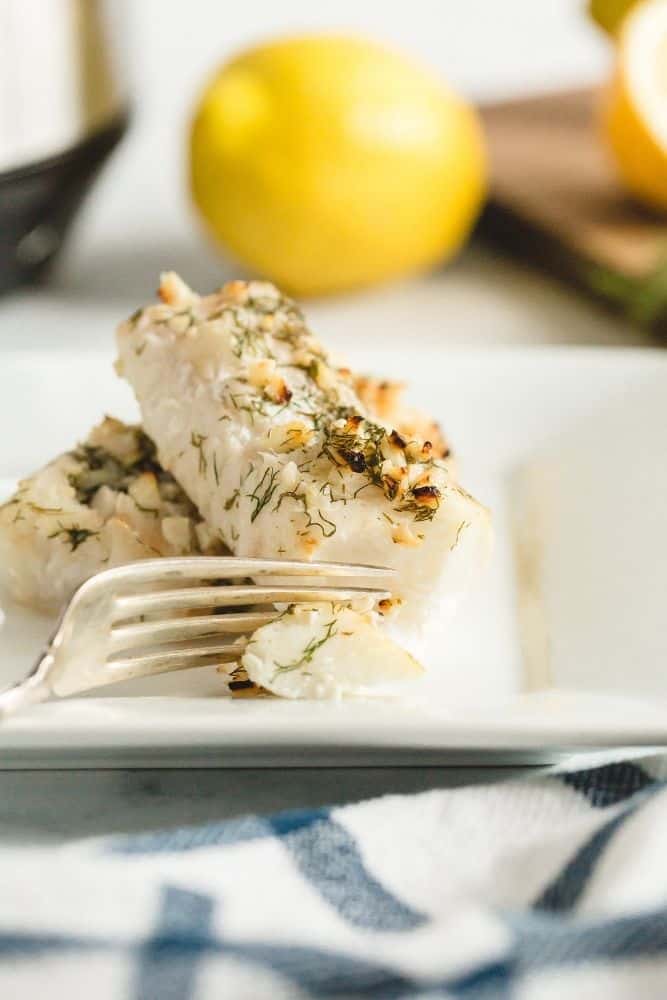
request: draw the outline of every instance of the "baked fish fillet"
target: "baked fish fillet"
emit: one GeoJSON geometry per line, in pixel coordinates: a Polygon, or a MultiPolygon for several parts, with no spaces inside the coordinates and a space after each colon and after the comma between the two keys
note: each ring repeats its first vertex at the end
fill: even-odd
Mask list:
{"type": "Polygon", "coordinates": [[[138,311],[118,328],[118,371],[132,384],[141,408],[144,428],[157,445],[160,463],[176,478],[222,542],[239,555],[316,559],[387,565],[398,570],[397,598],[390,610],[400,639],[413,650],[427,620],[442,626],[442,614],[455,603],[485,559],[490,539],[489,513],[456,483],[446,460],[435,457],[432,441],[405,437],[380,420],[372,418],[355,390],[353,373],[332,364],[324,348],[308,328],[298,307],[269,283],[233,281],[206,298],[193,293],[175,274],[166,274],[160,285],[161,302],[138,311]]]}
{"type": "Polygon", "coordinates": [[[423,667],[408,653],[384,634],[384,630],[377,627],[377,615],[371,611],[361,613],[353,608],[330,605],[307,607],[296,605],[286,611],[279,619],[258,629],[251,637],[241,657],[241,664],[249,681],[261,689],[282,697],[336,700],[346,697],[391,697],[405,693],[421,679],[423,667]]]}
{"type": "Polygon", "coordinates": [[[157,464],[155,446],[141,429],[108,417],[74,450],[62,455],[34,475],[21,481],[15,494],[0,509],[0,583],[18,601],[47,611],[59,608],[85,579],[102,569],[160,555],[174,555],[221,552],[222,546],[212,539],[211,533],[173,477],[157,464]]]}

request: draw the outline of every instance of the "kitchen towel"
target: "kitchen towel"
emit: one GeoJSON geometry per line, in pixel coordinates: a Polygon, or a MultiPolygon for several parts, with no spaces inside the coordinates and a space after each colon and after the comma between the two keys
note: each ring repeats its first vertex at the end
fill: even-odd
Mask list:
{"type": "Polygon", "coordinates": [[[268,1000],[347,997],[553,1000],[597,998],[664,998],[667,994],[667,794],[665,760],[656,757],[490,785],[385,797],[346,806],[255,816],[179,830],[84,841],[57,846],[5,848],[0,854],[0,993],[4,999],[92,997],[96,1000],[268,1000]]]}

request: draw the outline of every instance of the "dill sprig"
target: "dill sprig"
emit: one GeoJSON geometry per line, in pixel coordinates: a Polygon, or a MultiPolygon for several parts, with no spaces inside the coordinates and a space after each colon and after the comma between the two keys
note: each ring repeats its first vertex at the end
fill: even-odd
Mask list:
{"type": "Polygon", "coordinates": [[[205,475],[208,467],[208,462],[204,450],[204,444],[207,440],[207,436],[193,431],[191,434],[191,445],[199,452],[198,467],[199,475],[205,475]]]}
{"type": "Polygon", "coordinates": [[[235,393],[228,391],[227,395],[233,408],[238,411],[248,413],[251,424],[254,425],[255,419],[255,415],[266,417],[270,416],[275,412],[270,409],[276,406],[263,396],[250,393],[247,389],[242,392],[235,393]]]}
{"type": "Polygon", "coordinates": [[[345,492],[345,488],[343,485],[343,492],[338,496],[334,495],[333,487],[330,482],[326,482],[320,487],[319,492],[326,497],[328,492],[328,496],[331,503],[335,503],[342,502],[345,507],[349,500],[355,497],[356,493],[351,497],[345,492]]]}
{"type": "Polygon", "coordinates": [[[269,348],[265,332],[249,326],[239,325],[231,331],[232,345],[232,351],[237,358],[241,359],[244,354],[251,354],[258,357],[264,357],[271,358],[272,354],[269,348]]]}
{"type": "Polygon", "coordinates": [[[337,624],[336,619],[332,619],[324,628],[324,634],[319,638],[314,638],[310,640],[303,650],[301,656],[291,663],[284,664],[276,663],[276,670],[271,681],[285,673],[291,672],[304,666],[310,664],[316,652],[337,633],[336,626],[337,624]]]}
{"type": "Polygon", "coordinates": [[[470,527],[470,522],[463,520],[458,526],[455,539],[450,547],[450,551],[455,549],[459,543],[461,535],[466,528],[470,527]]]}
{"type": "Polygon", "coordinates": [[[75,524],[69,527],[65,527],[60,521],[58,529],[48,536],[49,539],[61,537],[65,543],[69,544],[73,553],[79,546],[86,542],[89,538],[98,536],[99,532],[83,528],[75,524]]]}
{"type": "Polygon", "coordinates": [[[141,318],[143,314],[143,307],[138,307],[132,314],[128,319],[127,322],[130,328],[133,329],[141,318]]]}
{"type": "Polygon", "coordinates": [[[132,481],[145,472],[152,472],[160,483],[174,483],[173,478],[158,463],[155,445],[149,437],[139,428],[133,428],[134,449],[130,458],[124,462],[101,446],[83,443],[68,454],[80,464],[81,468],[68,476],[68,481],[76,493],[76,497],[79,502],[88,506],[100,486],[105,485],[119,492],[127,493],[132,481]]]}
{"type": "Polygon", "coordinates": [[[397,512],[414,514],[414,521],[417,522],[431,521],[437,512],[439,505],[437,504],[431,507],[424,505],[414,498],[409,496],[403,503],[394,508],[397,512]]]}
{"type": "Polygon", "coordinates": [[[368,483],[385,489],[381,469],[384,459],[382,447],[387,435],[385,428],[364,419],[359,414],[347,418],[348,426],[340,428],[333,423],[326,429],[320,454],[325,456],[337,467],[343,465],[355,472],[366,476],[368,483]]]}
{"type": "Polygon", "coordinates": [[[225,502],[223,506],[225,511],[230,511],[234,505],[238,503],[238,501],[240,494],[240,488],[237,488],[230,496],[225,502]]]}
{"type": "Polygon", "coordinates": [[[267,467],[264,472],[261,478],[256,485],[252,493],[246,494],[254,503],[254,508],[251,514],[251,522],[254,522],[263,509],[269,504],[277,488],[279,472],[275,469],[267,467]]]}
{"type": "Polygon", "coordinates": [[[273,512],[277,512],[286,498],[291,498],[301,505],[306,518],[305,532],[313,527],[317,528],[321,531],[324,538],[328,538],[335,534],[337,530],[336,524],[325,516],[319,508],[317,511],[317,518],[313,517],[306,494],[297,487],[290,491],[286,491],[281,494],[276,504],[273,508],[273,512]]]}
{"type": "Polygon", "coordinates": [[[135,505],[140,512],[147,514],[156,518],[159,516],[159,512],[157,508],[148,507],[143,505],[138,502],[133,495],[132,499],[135,505]]]}

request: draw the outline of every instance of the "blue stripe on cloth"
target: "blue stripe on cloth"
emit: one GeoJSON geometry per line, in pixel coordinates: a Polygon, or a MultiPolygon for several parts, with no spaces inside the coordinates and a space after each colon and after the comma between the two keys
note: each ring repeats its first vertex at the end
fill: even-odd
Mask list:
{"type": "Polygon", "coordinates": [[[139,951],[134,993],[135,1000],[190,1000],[194,993],[197,970],[203,954],[214,946],[211,935],[212,921],[215,905],[213,898],[207,895],[178,888],[166,887],[163,891],[156,929],[154,933],[139,951]]]}
{"type": "Polygon", "coordinates": [[[468,1000],[503,1000],[512,995],[524,975],[540,969],[594,961],[625,961],[644,957],[661,958],[667,963],[667,908],[647,912],[637,916],[598,921],[577,921],[546,913],[497,913],[515,937],[505,960],[477,969],[461,977],[426,981],[404,976],[392,969],[343,954],[316,949],[218,939],[211,934],[210,923],[214,902],[204,895],[171,888],[163,893],[164,912],[159,920],[155,940],[137,948],[132,942],[105,941],[63,935],[0,933],[0,959],[34,959],[42,955],[89,952],[96,949],[136,956],[141,964],[133,1000],[193,1000],[198,966],[209,956],[219,959],[227,958],[276,973],[312,998],[381,997],[385,1000],[423,1000],[444,996],[468,1000]]]}
{"type": "Polygon", "coordinates": [[[117,836],[107,842],[105,846],[106,853],[129,855],[140,855],[158,853],[183,853],[213,846],[230,845],[276,835],[280,836],[305,827],[329,816],[329,810],[324,808],[310,809],[286,810],[267,819],[251,815],[221,822],[156,832],[117,836]]]}
{"type": "MultiPolygon", "coordinates": [[[[332,951],[326,952],[313,948],[237,942],[212,939],[204,926],[200,937],[191,929],[189,934],[160,932],[158,937],[137,949],[130,943],[52,934],[0,934],[0,960],[7,958],[32,960],[54,954],[82,955],[93,951],[120,952],[129,956],[136,955],[140,964],[131,1000],[192,1000],[196,995],[196,976],[199,965],[209,956],[220,959],[229,958],[251,967],[256,966],[276,974],[291,983],[305,996],[314,998],[381,997],[385,1000],[434,996],[433,989],[384,966],[332,951]]],[[[176,899],[172,896],[169,907],[173,907],[176,899]]]]}
{"type": "Polygon", "coordinates": [[[272,830],[277,836],[282,837],[300,830],[306,829],[321,821],[329,819],[330,809],[323,807],[317,808],[288,810],[272,815],[268,821],[272,830]]]}
{"type": "Polygon", "coordinates": [[[218,955],[274,971],[279,976],[295,985],[306,996],[316,998],[350,998],[380,997],[385,1000],[422,996],[423,985],[387,967],[341,953],[327,952],[314,948],[222,941],[218,955]]]}
{"type": "Polygon", "coordinates": [[[667,907],[635,915],[601,920],[575,920],[539,911],[505,915],[507,925],[515,933],[518,964],[522,969],[534,969],[557,965],[568,965],[594,961],[621,961],[640,958],[661,956],[667,959],[667,907]]]}
{"type": "Polygon", "coordinates": [[[589,769],[554,775],[554,777],[586,797],[592,806],[603,808],[626,800],[655,782],[639,765],[629,761],[623,761],[589,769]]]}
{"type": "Polygon", "coordinates": [[[473,971],[460,977],[448,980],[444,992],[433,993],[434,996],[459,1000],[509,1000],[514,995],[516,983],[513,979],[513,963],[500,961],[495,963],[477,968],[473,971]]]}
{"type": "Polygon", "coordinates": [[[97,950],[108,950],[109,945],[106,940],[93,937],[87,937],[46,932],[18,932],[2,931],[0,935],[0,958],[27,959],[34,957],[39,957],[53,953],[66,954],[70,952],[77,952],[84,953],[97,950]]]}
{"type": "Polygon", "coordinates": [[[203,825],[156,832],[117,836],[106,843],[105,851],[112,854],[137,855],[164,853],[183,853],[213,846],[234,844],[263,838],[272,835],[273,831],[267,820],[251,815],[237,819],[203,825]]]}
{"type": "Polygon", "coordinates": [[[110,853],[136,855],[186,852],[218,845],[229,845],[271,836],[279,838],[302,874],[343,919],[357,926],[373,930],[409,930],[425,923],[426,917],[398,899],[367,871],[354,838],[339,824],[329,819],[329,810],[322,808],[284,811],[267,820],[252,816],[220,823],[156,833],[115,837],[105,848],[110,853]]]}
{"type": "Polygon", "coordinates": [[[159,923],[157,936],[138,948],[131,943],[53,934],[0,934],[0,960],[7,958],[31,960],[53,954],[84,954],[93,951],[120,952],[129,956],[135,955],[140,963],[131,1000],[191,1000],[195,995],[197,969],[207,956],[226,958],[272,971],[291,982],[307,996],[346,997],[380,996],[385,1000],[414,995],[415,982],[384,966],[332,951],[325,952],[314,948],[215,939],[210,936],[205,916],[208,911],[207,896],[186,892],[178,899],[174,894],[181,890],[168,889],[164,896],[168,910],[174,912],[183,904],[197,913],[201,926],[198,933],[196,919],[186,933],[159,923]],[[204,902],[201,908],[186,898],[193,895],[204,902]]]}
{"type": "Polygon", "coordinates": [[[319,816],[304,814],[298,823],[295,816],[287,823],[285,816],[272,819],[271,823],[300,872],[308,882],[344,920],[358,927],[375,931],[405,931],[413,929],[426,922],[426,916],[394,896],[367,870],[354,837],[341,824],[324,816],[319,816]]]}
{"type": "Polygon", "coordinates": [[[581,846],[555,879],[547,887],[533,905],[537,909],[559,912],[567,911],[574,907],[583,894],[599,860],[616,833],[629,817],[635,814],[636,808],[626,810],[607,822],[581,846]]]}
{"type": "MultiPolygon", "coordinates": [[[[437,984],[445,990],[444,996],[464,1000],[507,1000],[518,993],[523,976],[548,968],[563,968],[590,962],[611,963],[647,958],[661,958],[665,961],[667,978],[667,907],[636,916],[594,921],[577,921],[542,912],[497,913],[515,937],[504,960],[457,978],[449,979],[437,984]]],[[[409,994],[418,997],[421,993],[409,994]]]]}

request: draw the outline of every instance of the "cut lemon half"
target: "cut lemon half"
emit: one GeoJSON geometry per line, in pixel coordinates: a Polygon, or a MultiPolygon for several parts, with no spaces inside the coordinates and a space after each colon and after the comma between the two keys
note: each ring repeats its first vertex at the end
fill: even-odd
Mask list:
{"type": "Polygon", "coordinates": [[[652,208],[667,212],[667,0],[645,0],[631,10],[621,27],[615,72],[603,107],[602,126],[624,183],[634,195],[652,208]]]}

